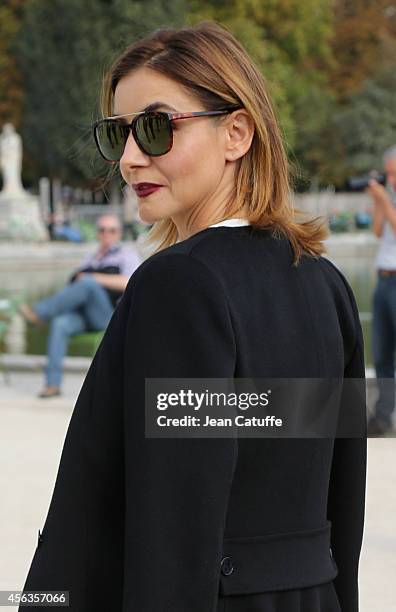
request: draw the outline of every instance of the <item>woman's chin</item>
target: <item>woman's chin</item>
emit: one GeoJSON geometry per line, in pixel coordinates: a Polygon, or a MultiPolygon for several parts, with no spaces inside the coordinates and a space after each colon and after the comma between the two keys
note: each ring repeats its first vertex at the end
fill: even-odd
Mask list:
{"type": "Polygon", "coordinates": [[[156,222],[170,218],[172,213],[164,210],[160,210],[154,206],[147,205],[144,203],[139,203],[138,215],[143,222],[151,224],[156,222]]]}
{"type": "Polygon", "coordinates": [[[144,213],[143,211],[139,211],[139,216],[142,222],[146,223],[151,224],[158,222],[169,217],[161,215],[151,212],[144,213]]]}

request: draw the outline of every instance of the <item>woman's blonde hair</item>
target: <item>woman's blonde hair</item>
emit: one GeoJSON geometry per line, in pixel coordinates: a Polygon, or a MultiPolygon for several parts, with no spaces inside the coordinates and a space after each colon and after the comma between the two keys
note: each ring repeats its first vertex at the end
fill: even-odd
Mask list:
{"type": "MultiPolygon", "coordinates": [[[[289,178],[289,167],[281,133],[264,78],[244,48],[229,31],[213,21],[205,21],[190,27],[157,29],[146,37],[128,46],[112,65],[104,78],[101,97],[101,109],[104,117],[112,115],[115,89],[121,78],[141,67],[148,67],[178,82],[200,101],[204,108],[209,110],[221,108],[226,104],[242,106],[253,119],[255,131],[250,149],[238,162],[236,175],[234,196],[228,205],[224,218],[244,215],[255,228],[270,228],[278,238],[281,232],[289,239],[294,253],[294,264],[297,265],[303,251],[315,257],[327,251],[322,241],[330,235],[325,220],[319,217],[298,222],[296,217],[305,213],[293,207],[289,178]]],[[[157,243],[157,251],[175,243],[178,238],[177,229],[171,218],[154,223],[147,236],[148,243],[157,243]]]]}

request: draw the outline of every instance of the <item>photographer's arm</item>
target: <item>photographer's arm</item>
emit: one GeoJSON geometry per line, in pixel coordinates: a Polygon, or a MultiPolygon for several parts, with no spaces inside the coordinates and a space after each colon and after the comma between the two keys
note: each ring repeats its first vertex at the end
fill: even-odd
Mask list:
{"type": "Polygon", "coordinates": [[[390,224],[394,233],[396,234],[396,210],[394,206],[392,204],[389,197],[388,197],[383,200],[381,204],[384,215],[390,224]]]}
{"type": "Polygon", "coordinates": [[[383,223],[386,217],[396,235],[396,210],[391,201],[388,193],[384,186],[379,183],[374,179],[371,179],[369,183],[368,193],[371,195],[374,201],[374,220],[373,229],[377,237],[381,237],[382,233],[383,223]]]}
{"type": "Polygon", "coordinates": [[[375,235],[379,238],[381,237],[383,230],[383,225],[385,217],[382,205],[378,200],[374,199],[374,203],[373,226],[373,231],[375,235]]]}

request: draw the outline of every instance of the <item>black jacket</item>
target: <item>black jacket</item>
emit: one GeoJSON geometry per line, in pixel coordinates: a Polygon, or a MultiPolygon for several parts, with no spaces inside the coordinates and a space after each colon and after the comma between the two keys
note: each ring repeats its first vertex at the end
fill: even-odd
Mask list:
{"type": "Polygon", "coordinates": [[[366,438],[306,439],[152,439],[145,437],[145,378],[244,377],[364,377],[363,338],[354,296],[344,276],[326,258],[304,255],[298,267],[293,266],[290,242],[249,226],[220,227],[207,228],[145,260],[133,274],[96,353],[77,400],[66,437],[51,503],[25,585],[24,590],[69,590],[72,612],[258,612],[262,610],[298,612],[356,612],[358,608],[358,565],[363,531],[366,471],[366,438]]]}

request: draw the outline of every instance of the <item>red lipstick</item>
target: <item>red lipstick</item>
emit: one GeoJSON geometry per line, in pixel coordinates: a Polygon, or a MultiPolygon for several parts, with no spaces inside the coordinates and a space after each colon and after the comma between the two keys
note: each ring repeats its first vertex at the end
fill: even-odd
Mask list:
{"type": "Polygon", "coordinates": [[[136,194],[140,197],[146,197],[152,193],[156,191],[162,187],[162,185],[151,183],[143,182],[135,184],[132,184],[132,188],[135,190],[136,194]]]}

